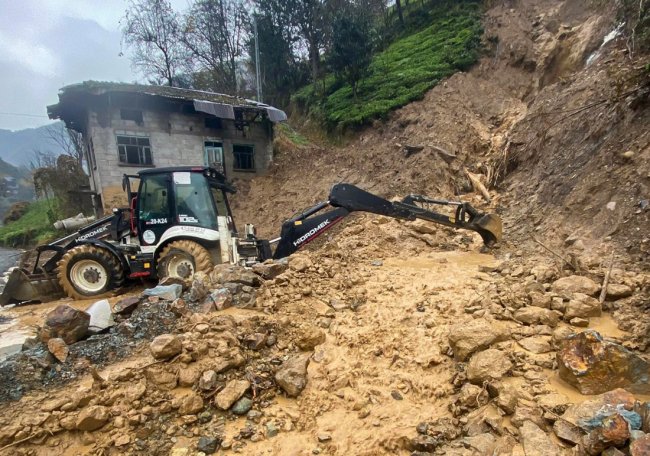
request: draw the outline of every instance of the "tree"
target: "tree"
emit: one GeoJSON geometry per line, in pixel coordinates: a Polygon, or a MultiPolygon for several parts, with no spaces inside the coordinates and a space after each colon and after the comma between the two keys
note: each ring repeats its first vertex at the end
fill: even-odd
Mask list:
{"type": "Polygon", "coordinates": [[[245,51],[248,40],[249,23],[250,19],[242,0],[196,0],[185,19],[182,37],[183,44],[187,47],[198,66],[195,70],[203,75],[196,81],[210,81],[208,86],[200,88],[229,93],[238,93],[239,89],[237,76],[239,62],[245,51]]]}
{"type": "Polygon", "coordinates": [[[371,60],[372,44],[372,28],[370,19],[361,8],[350,7],[335,17],[332,26],[332,44],[329,55],[329,63],[330,67],[337,77],[349,83],[352,88],[354,98],[356,99],[358,83],[366,73],[371,60]]]}
{"type": "Polygon", "coordinates": [[[123,18],[124,25],[122,31],[123,43],[133,51],[131,58],[133,66],[137,68],[153,83],[175,86],[177,76],[186,63],[186,59],[180,37],[180,30],[178,17],[167,0],[131,0],[123,18]]]}
{"type": "Polygon", "coordinates": [[[295,12],[295,18],[302,37],[306,44],[311,70],[312,82],[318,81],[320,66],[320,52],[326,37],[325,31],[326,23],[326,10],[324,0],[298,0],[295,12]]]}
{"type": "Polygon", "coordinates": [[[399,19],[401,24],[405,23],[404,22],[403,11],[402,9],[401,0],[395,0],[395,4],[398,14],[399,19]]]}
{"type": "Polygon", "coordinates": [[[84,155],[85,147],[81,133],[71,129],[67,128],[62,123],[51,125],[46,129],[45,134],[51,141],[59,146],[62,153],[73,157],[80,167],[83,167],[84,155]]]}

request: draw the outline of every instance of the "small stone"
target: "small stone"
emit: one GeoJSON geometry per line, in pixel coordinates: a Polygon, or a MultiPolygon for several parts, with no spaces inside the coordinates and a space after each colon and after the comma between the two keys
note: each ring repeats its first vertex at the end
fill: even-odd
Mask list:
{"type": "Polygon", "coordinates": [[[69,351],[68,347],[63,339],[59,338],[51,338],[47,343],[48,350],[59,362],[63,363],[66,361],[69,351]]]}
{"type": "Polygon", "coordinates": [[[193,367],[189,366],[186,366],[178,370],[178,385],[185,387],[192,387],[199,380],[200,376],[200,371],[193,367]]]}
{"type": "Polygon", "coordinates": [[[345,302],[337,299],[334,299],[330,300],[329,305],[333,309],[337,311],[340,311],[349,308],[349,305],[345,302]]]}
{"type": "Polygon", "coordinates": [[[537,403],[544,409],[549,410],[558,415],[562,415],[570,405],[569,400],[565,395],[558,393],[550,393],[548,394],[540,395],[536,397],[537,403]]]}
{"type": "Polygon", "coordinates": [[[204,371],[199,381],[199,388],[205,391],[211,391],[215,389],[217,384],[217,373],[213,370],[204,371]]]}
{"type": "Polygon", "coordinates": [[[125,434],[125,435],[118,436],[113,444],[117,447],[127,446],[126,445],[130,444],[131,440],[130,436],[125,434]]]}
{"type": "Polygon", "coordinates": [[[513,316],[515,319],[525,324],[534,325],[538,324],[547,325],[551,327],[556,327],[559,322],[559,315],[555,311],[543,308],[529,306],[518,309],[513,316]]]}
{"type": "Polygon", "coordinates": [[[574,317],[576,318],[572,318],[569,322],[572,326],[585,328],[589,326],[589,320],[590,319],[586,318],[574,317]]]}
{"type": "Polygon", "coordinates": [[[520,428],[521,441],[523,445],[526,456],[559,456],[560,454],[559,449],[542,429],[531,421],[525,421],[520,428]]]}
{"type": "Polygon", "coordinates": [[[396,390],[392,390],[391,393],[391,397],[396,400],[403,400],[403,397],[400,392],[396,390]]]}
{"type": "Polygon", "coordinates": [[[153,288],[147,289],[143,291],[143,296],[153,297],[157,297],[164,300],[173,301],[181,296],[183,287],[179,284],[172,284],[170,285],[159,285],[153,288]]]}
{"type": "Polygon", "coordinates": [[[203,409],[204,405],[203,400],[198,394],[192,392],[188,394],[182,398],[180,403],[179,412],[182,415],[191,415],[195,414],[199,412],[203,409]]]}
{"type": "Polygon", "coordinates": [[[202,436],[199,440],[197,446],[198,451],[200,451],[206,454],[212,454],[216,452],[221,442],[220,438],[209,436],[202,436]]]}
{"type": "Polygon", "coordinates": [[[646,456],[650,455],[650,434],[646,434],[641,437],[636,439],[631,443],[630,448],[630,456],[646,456]]]}
{"type": "Polygon", "coordinates": [[[557,280],[552,284],[552,289],[556,294],[570,297],[574,293],[581,293],[590,296],[596,295],[600,290],[600,285],[587,277],[572,275],[573,276],[564,277],[557,280]]]}
{"type": "Polygon", "coordinates": [[[150,350],[154,359],[163,360],[171,358],[181,353],[182,351],[182,342],[177,336],[170,334],[164,334],[154,338],[150,345],[150,350]]]}
{"type": "Polygon", "coordinates": [[[212,415],[211,413],[207,411],[202,411],[204,412],[199,413],[198,417],[198,421],[203,424],[210,422],[212,419],[212,415]]]}
{"type": "Polygon", "coordinates": [[[609,284],[607,288],[607,292],[606,297],[607,300],[615,300],[622,299],[633,295],[633,288],[623,284],[609,284]]]}
{"type": "Polygon", "coordinates": [[[258,263],[252,266],[252,271],[261,276],[266,280],[271,280],[273,279],[282,273],[287,269],[287,262],[279,262],[271,260],[268,260],[263,263],[258,263]]]}
{"type": "Polygon", "coordinates": [[[313,266],[312,262],[307,256],[300,254],[293,254],[289,259],[289,268],[294,271],[299,272],[303,272],[313,266]]]}
{"type": "Polygon", "coordinates": [[[459,393],[458,402],[463,406],[469,408],[476,408],[485,405],[489,400],[489,396],[487,392],[484,388],[474,385],[470,383],[465,383],[461,388],[459,393]]]}
{"type": "Polygon", "coordinates": [[[489,347],[492,343],[506,340],[507,336],[507,332],[502,327],[495,323],[491,324],[481,319],[475,319],[468,322],[455,325],[450,328],[449,338],[449,342],[454,354],[455,358],[461,361],[467,360],[472,353],[489,347]]]}
{"type": "Polygon", "coordinates": [[[123,298],[116,303],[113,307],[113,313],[121,315],[130,315],[135,309],[139,304],[141,300],[139,297],[132,296],[132,297],[123,298]]]}
{"type": "Polygon", "coordinates": [[[597,317],[601,315],[602,309],[600,302],[594,298],[581,293],[574,293],[572,298],[566,306],[564,317],[566,320],[570,320],[576,317],[580,318],[597,317]]]}
{"type": "Polygon", "coordinates": [[[482,385],[485,381],[497,379],[501,378],[513,368],[512,363],[504,353],[499,350],[493,349],[488,349],[473,355],[468,364],[466,373],[469,381],[475,384],[482,385]]]}
{"type": "Polygon", "coordinates": [[[529,292],[530,304],[531,306],[543,308],[547,309],[551,308],[551,304],[552,300],[551,296],[547,294],[539,292],[529,292]]]}
{"type": "Polygon", "coordinates": [[[429,426],[427,422],[422,422],[417,425],[416,430],[419,433],[417,434],[425,435],[427,434],[428,428],[429,426]]]}
{"type": "Polygon", "coordinates": [[[546,353],[552,351],[553,349],[551,345],[551,336],[532,336],[530,337],[524,338],[517,341],[517,343],[525,349],[533,353],[538,354],[546,353]]]}
{"type": "Polygon", "coordinates": [[[246,415],[251,409],[253,404],[252,400],[246,397],[242,397],[232,406],[231,411],[235,414],[241,416],[246,415]]]}
{"type": "Polygon", "coordinates": [[[306,326],[301,332],[295,341],[296,345],[303,351],[311,351],[317,346],[325,342],[326,336],[324,332],[316,327],[312,326],[306,326]]]}
{"type": "Polygon", "coordinates": [[[223,390],[218,393],[215,399],[215,402],[218,408],[222,410],[228,410],[237,401],[243,396],[250,387],[250,383],[246,380],[231,380],[226,385],[223,390]]]}
{"type": "Polygon", "coordinates": [[[110,327],[114,326],[115,324],[111,307],[109,302],[107,299],[103,299],[92,304],[86,311],[90,316],[88,332],[90,334],[98,334],[110,327]]]}
{"type": "Polygon", "coordinates": [[[210,279],[206,273],[202,271],[197,271],[192,278],[192,284],[189,291],[188,298],[190,302],[197,302],[204,299],[208,294],[212,285],[210,279]]]}
{"type": "Polygon", "coordinates": [[[270,422],[266,424],[266,434],[267,438],[272,438],[278,435],[279,431],[277,427],[274,422],[270,422]]]}
{"type": "Polygon", "coordinates": [[[275,380],[280,387],[284,390],[289,397],[297,397],[307,385],[307,369],[310,359],[310,353],[295,356],[286,361],[279,370],[275,373],[275,380]]]}
{"type": "Polygon", "coordinates": [[[318,438],[317,436],[319,442],[322,443],[326,442],[331,441],[332,437],[328,434],[318,434],[318,438]]]}
{"type": "Polygon", "coordinates": [[[109,409],[103,406],[89,406],[81,411],[78,416],[76,422],[76,429],[83,431],[93,431],[102,427],[108,422],[109,416],[109,409]]]}

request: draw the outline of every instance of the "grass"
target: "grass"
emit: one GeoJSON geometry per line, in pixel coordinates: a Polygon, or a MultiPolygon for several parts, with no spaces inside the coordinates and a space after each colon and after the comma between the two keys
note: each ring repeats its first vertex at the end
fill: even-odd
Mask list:
{"type": "Polygon", "coordinates": [[[457,72],[469,69],[478,59],[482,31],[480,19],[480,7],[478,1],[438,1],[425,5],[418,14],[413,13],[414,20],[404,33],[385,49],[375,54],[369,67],[368,76],[359,83],[357,99],[354,99],[350,85],[338,81],[331,75],[326,76],[323,80],[303,88],[294,95],[293,100],[299,107],[323,121],[328,129],[358,127],[377,119],[385,118],[389,112],[421,98],[443,79],[457,72]]]}
{"type": "Polygon", "coordinates": [[[281,133],[290,141],[297,146],[304,146],[309,144],[309,140],[291,127],[288,123],[279,123],[278,126],[281,133]]]}
{"type": "Polygon", "coordinates": [[[60,233],[54,229],[52,220],[57,209],[57,202],[54,200],[40,200],[31,202],[25,214],[19,219],[4,226],[0,226],[0,245],[7,247],[26,247],[31,245],[44,243],[56,237],[60,233]]]}

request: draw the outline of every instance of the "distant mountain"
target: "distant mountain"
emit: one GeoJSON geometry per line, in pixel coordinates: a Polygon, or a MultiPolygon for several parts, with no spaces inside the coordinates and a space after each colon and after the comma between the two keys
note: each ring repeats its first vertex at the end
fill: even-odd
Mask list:
{"type": "Polygon", "coordinates": [[[63,128],[63,122],[58,122],[52,124],[40,127],[14,131],[0,129],[0,159],[13,165],[18,166],[27,166],[33,158],[35,149],[42,152],[52,152],[58,155],[61,153],[59,146],[48,137],[48,128],[63,128]]]}

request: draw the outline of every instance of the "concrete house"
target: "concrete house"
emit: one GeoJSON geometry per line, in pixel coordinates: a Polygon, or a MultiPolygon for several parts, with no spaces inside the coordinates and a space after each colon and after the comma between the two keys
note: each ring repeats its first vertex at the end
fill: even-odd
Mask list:
{"type": "Polygon", "coordinates": [[[163,86],[88,81],[61,88],[59,95],[59,103],[47,107],[50,119],[60,119],[70,128],[81,133],[83,137],[93,205],[98,214],[126,204],[122,183],[122,174],[133,174],[145,168],[187,165],[195,166],[208,165],[218,168],[229,178],[246,178],[266,171],[272,159],[272,143],[275,123],[287,120],[284,111],[251,100],[215,93],[163,86]]]}

